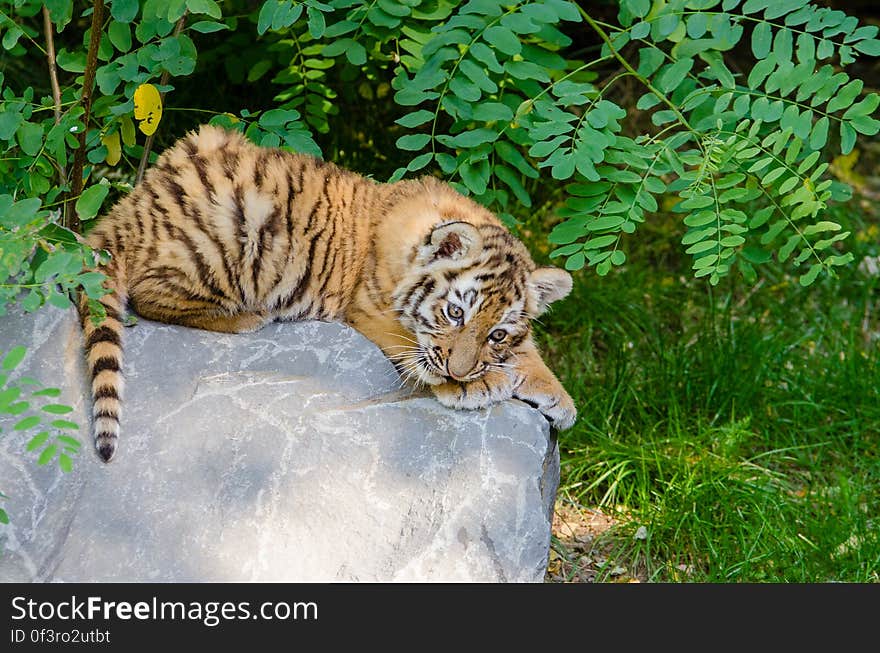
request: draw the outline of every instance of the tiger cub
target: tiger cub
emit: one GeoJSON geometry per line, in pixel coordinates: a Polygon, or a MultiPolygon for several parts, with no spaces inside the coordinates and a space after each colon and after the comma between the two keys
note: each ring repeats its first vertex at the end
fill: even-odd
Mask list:
{"type": "Polygon", "coordinates": [[[387,184],[379,183],[316,158],[256,146],[237,133],[205,125],[165,150],[132,193],[120,200],[86,237],[90,247],[108,250],[112,258],[103,268],[110,292],[101,299],[107,317],[96,326],[83,297],[79,302],[92,387],[95,445],[105,462],[115,454],[119,432],[122,354],[122,316],[127,305],[144,318],[215,331],[239,333],[253,331],[274,320],[344,321],[377,344],[408,381],[429,386],[443,406],[472,410],[514,397],[536,406],[558,430],[571,427],[577,415],[572,400],[543,361],[531,337],[530,322],[572,289],[571,275],[560,269],[536,266],[523,244],[512,236],[489,211],[432,177],[387,184]]]}

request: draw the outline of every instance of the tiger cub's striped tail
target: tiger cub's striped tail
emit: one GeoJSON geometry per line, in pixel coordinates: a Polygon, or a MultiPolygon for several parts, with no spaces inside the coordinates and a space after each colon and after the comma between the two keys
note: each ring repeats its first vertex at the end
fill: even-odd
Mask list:
{"type": "Polygon", "coordinates": [[[92,391],[94,436],[95,446],[101,458],[106,462],[112,458],[116,450],[119,433],[123,379],[122,372],[122,334],[123,326],[122,322],[126,297],[124,280],[119,278],[120,271],[112,263],[102,270],[109,277],[104,286],[111,291],[98,300],[106,312],[106,317],[98,323],[94,321],[85,295],[81,294],[79,302],[80,317],[84,335],[86,360],[92,391]]]}

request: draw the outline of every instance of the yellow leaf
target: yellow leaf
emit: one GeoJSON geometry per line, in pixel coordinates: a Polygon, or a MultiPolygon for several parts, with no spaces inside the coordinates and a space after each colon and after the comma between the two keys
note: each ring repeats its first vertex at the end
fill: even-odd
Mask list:
{"type": "Polygon", "coordinates": [[[118,131],[108,135],[102,136],[101,140],[103,145],[106,147],[108,152],[105,160],[107,164],[113,166],[117,164],[121,157],[121,152],[120,135],[118,131]]]}
{"type": "Polygon", "coordinates": [[[128,115],[123,115],[120,122],[120,126],[122,141],[126,146],[133,146],[136,141],[135,128],[132,120],[128,115]]]}
{"type": "Polygon", "coordinates": [[[134,94],[134,115],[135,119],[139,120],[139,128],[141,132],[147,135],[153,134],[158,126],[162,116],[162,102],[161,97],[156,87],[151,84],[141,84],[136,90],[134,94]]]}

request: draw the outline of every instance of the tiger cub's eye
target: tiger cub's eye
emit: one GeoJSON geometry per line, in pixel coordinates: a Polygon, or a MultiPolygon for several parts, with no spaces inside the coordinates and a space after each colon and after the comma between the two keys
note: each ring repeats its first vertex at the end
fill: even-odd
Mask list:
{"type": "Polygon", "coordinates": [[[447,307],[446,311],[449,317],[455,320],[458,320],[462,318],[464,313],[463,309],[455,304],[449,303],[447,307]]]}
{"type": "Polygon", "coordinates": [[[503,341],[507,336],[507,332],[502,329],[495,329],[489,334],[489,339],[495,343],[499,343],[503,341]]]}

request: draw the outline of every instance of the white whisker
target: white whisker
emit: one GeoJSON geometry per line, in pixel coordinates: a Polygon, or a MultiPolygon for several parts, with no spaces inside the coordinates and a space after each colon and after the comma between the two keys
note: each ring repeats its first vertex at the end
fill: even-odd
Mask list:
{"type": "Polygon", "coordinates": [[[385,332],[386,335],[390,335],[412,343],[420,346],[422,345],[418,341],[398,333],[385,332]]]}

